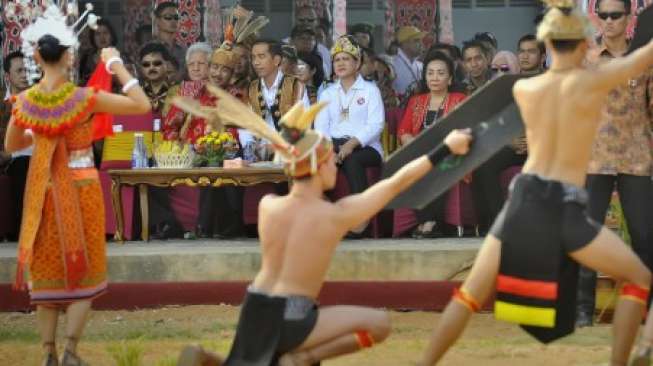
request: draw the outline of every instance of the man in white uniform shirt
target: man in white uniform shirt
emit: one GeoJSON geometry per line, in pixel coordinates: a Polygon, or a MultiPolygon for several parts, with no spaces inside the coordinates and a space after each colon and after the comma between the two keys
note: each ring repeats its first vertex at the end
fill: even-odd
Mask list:
{"type": "Polygon", "coordinates": [[[397,33],[397,41],[399,45],[398,53],[393,59],[393,65],[396,73],[396,77],[393,83],[393,88],[400,97],[404,97],[409,90],[411,86],[420,82],[423,68],[423,63],[416,59],[420,56],[422,48],[422,40],[426,34],[413,26],[404,26],[399,29],[397,33]]]}
{"type": "MultiPolygon", "coordinates": [[[[315,122],[315,129],[333,140],[337,162],[347,178],[351,194],[360,193],[368,187],[366,168],[381,165],[383,156],[380,138],[384,125],[384,118],[385,114],[381,94],[375,83],[366,81],[360,76],[359,71],[361,64],[361,49],[353,43],[349,37],[345,36],[338,39],[331,50],[334,71],[338,81],[332,84],[318,96],[318,101],[328,101],[329,103],[322,112],[317,115],[315,122]]],[[[351,233],[350,237],[355,238],[361,237],[367,226],[366,222],[351,233]]]]}
{"type": "MultiPolygon", "coordinates": [[[[248,93],[249,102],[254,112],[260,115],[270,126],[274,126],[277,130],[280,117],[286,113],[297,101],[301,100],[305,107],[309,107],[310,103],[304,86],[294,75],[284,75],[281,69],[282,53],[282,47],[279,42],[271,40],[257,40],[252,47],[251,57],[253,67],[258,77],[249,84],[248,93]]],[[[240,144],[244,147],[255,139],[249,131],[241,129],[239,133],[240,144]]]]}

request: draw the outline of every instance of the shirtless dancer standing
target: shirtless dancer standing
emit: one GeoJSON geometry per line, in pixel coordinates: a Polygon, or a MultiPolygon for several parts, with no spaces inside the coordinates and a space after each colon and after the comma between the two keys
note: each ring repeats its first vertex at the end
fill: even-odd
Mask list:
{"type": "Polygon", "coordinates": [[[469,131],[453,131],[432,152],[409,163],[391,177],[381,181],[359,194],[348,196],[334,203],[323,199],[324,192],[335,187],[337,169],[330,139],[309,128],[314,117],[325,104],[317,104],[306,111],[298,104],[282,118],[281,136],[266,127],[260,118],[222,91],[215,91],[221,101],[217,113],[224,123],[238,124],[271,141],[278,153],[284,156],[286,172],[294,181],[287,196],[268,195],[260,201],[258,228],[262,251],[261,269],[249,288],[243,306],[232,353],[226,361],[226,365],[276,365],[276,359],[282,365],[312,365],[325,359],[357,351],[383,341],[390,334],[390,320],[386,312],[357,306],[331,306],[318,308],[316,301],[335,250],[346,233],[372,217],[394,197],[429,172],[433,165],[450,153],[467,154],[471,138],[469,131]],[[285,303],[285,309],[278,319],[259,315],[280,302],[285,303]],[[256,126],[242,125],[243,121],[256,121],[256,126]],[[261,346],[262,338],[273,341],[261,346]],[[255,327],[251,338],[246,332],[255,327]],[[259,346],[247,346],[257,342],[259,346]],[[241,353],[234,357],[235,350],[241,353]]]}
{"type": "Polygon", "coordinates": [[[469,276],[447,307],[433,335],[420,365],[434,365],[461,334],[471,316],[486,300],[496,285],[497,293],[495,312],[497,318],[521,324],[524,329],[543,342],[549,342],[574,331],[576,267],[579,263],[624,282],[613,320],[612,365],[626,365],[644,312],[651,282],[651,273],[631,250],[612,231],[589,219],[585,211],[587,195],[583,188],[589,159],[602,105],[610,90],[645,71],[653,62],[653,41],[626,57],[616,59],[591,70],[581,68],[587,49],[588,21],[574,6],[573,0],[550,0],[548,11],[538,29],[538,38],[544,42],[554,58],[550,70],[540,76],[518,81],[513,90],[526,127],[529,156],[522,173],[513,181],[510,196],[484,243],[469,276]]]}

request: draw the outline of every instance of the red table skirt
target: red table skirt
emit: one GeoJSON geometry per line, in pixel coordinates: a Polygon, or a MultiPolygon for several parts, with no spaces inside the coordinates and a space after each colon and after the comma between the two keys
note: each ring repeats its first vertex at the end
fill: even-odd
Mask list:
{"type": "MultiPolygon", "coordinates": [[[[197,224],[199,213],[199,189],[191,187],[179,186],[170,189],[170,201],[171,207],[178,221],[186,231],[193,231],[197,224]]],[[[129,162],[110,162],[102,165],[104,169],[100,171],[100,179],[103,191],[104,197],[106,224],[106,233],[110,235],[115,234],[116,224],[111,195],[111,180],[105,169],[124,169],[129,168],[129,162]]],[[[258,202],[266,194],[275,192],[275,184],[266,183],[249,187],[245,187],[244,196],[243,218],[245,224],[257,224],[258,202]]],[[[128,240],[133,240],[139,237],[138,233],[133,233],[134,219],[140,218],[140,212],[134,212],[135,202],[138,198],[138,192],[134,187],[122,186],[122,200],[124,220],[124,237],[128,240]]]]}
{"type": "MultiPolygon", "coordinates": [[[[476,221],[470,185],[461,182],[450,189],[445,213],[446,223],[456,226],[476,226],[476,221]]],[[[371,220],[372,237],[381,237],[391,235],[396,238],[417,225],[417,221],[414,211],[410,209],[398,209],[393,211],[383,211],[371,220]]],[[[171,205],[176,217],[185,230],[193,230],[197,222],[199,210],[199,189],[190,187],[176,187],[170,189],[171,205]]],[[[243,223],[251,225],[256,225],[258,216],[258,203],[264,195],[277,192],[276,184],[265,183],[249,187],[245,187],[243,205],[243,223]]],[[[125,238],[131,240],[138,236],[133,233],[134,203],[137,196],[135,189],[131,187],[122,187],[122,196],[123,212],[125,220],[125,238]]],[[[107,234],[115,234],[115,219],[111,198],[111,182],[106,171],[100,171],[100,177],[104,194],[107,234]]],[[[334,200],[345,196],[349,194],[348,184],[343,174],[339,172],[336,186],[329,196],[334,200]]],[[[501,178],[502,187],[506,190],[512,178],[520,171],[521,167],[511,167],[502,173],[501,178]]],[[[378,181],[380,174],[380,168],[368,168],[367,173],[370,184],[378,181]]],[[[129,167],[127,162],[120,164],[111,164],[105,169],[124,168],[129,167]]],[[[0,198],[9,191],[2,188],[4,183],[0,175],[0,198]]],[[[0,218],[6,215],[4,206],[0,211],[0,218]]],[[[3,219],[0,223],[0,236],[5,223],[3,219]]]]}

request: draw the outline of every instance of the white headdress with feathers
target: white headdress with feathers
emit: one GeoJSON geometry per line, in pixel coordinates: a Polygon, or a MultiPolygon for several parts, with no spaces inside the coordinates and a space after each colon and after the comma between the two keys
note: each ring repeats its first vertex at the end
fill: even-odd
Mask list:
{"type": "Polygon", "coordinates": [[[69,25],[68,20],[77,18],[78,14],[76,1],[65,2],[65,13],[56,5],[50,1],[45,2],[46,9],[41,15],[41,5],[28,1],[23,1],[19,4],[15,4],[7,9],[7,18],[16,20],[16,24],[29,23],[21,32],[22,46],[22,51],[25,56],[25,63],[28,73],[28,80],[31,84],[40,77],[40,71],[33,58],[34,53],[39,39],[47,34],[56,38],[62,46],[70,47],[74,51],[78,46],[78,36],[87,26],[96,30],[99,17],[92,13],[93,5],[88,2],[85,7],[85,11],[74,24],[69,25]],[[76,31],[76,29],[85,18],[86,22],[76,31]]]}

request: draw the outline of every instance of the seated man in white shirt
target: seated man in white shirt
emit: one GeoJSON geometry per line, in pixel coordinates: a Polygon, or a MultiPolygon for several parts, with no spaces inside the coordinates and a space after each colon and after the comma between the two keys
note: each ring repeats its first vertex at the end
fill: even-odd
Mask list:
{"type": "MultiPolygon", "coordinates": [[[[332,139],[337,153],[336,160],[338,164],[343,171],[348,181],[351,194],[360,193],[368,187],[366,168],[381,165],[383,158],[382,148],[380,138],[384,125],[384,118],[385,114],[381,94],[375,83],[364,80],[359,73],[361,65],[361,50],[347,35],[338,39],[331,50],[333,65],[336,77],[339,81],[332,84],[318,96],[318,101],[329,101],[328,105],[317,117],[315,121],[315,129],[332,139]]],[[[366,222],[351,232],[350,238],[361,238],[368,223],[366,222]]]]}

